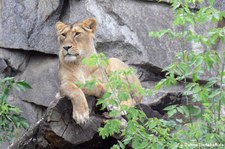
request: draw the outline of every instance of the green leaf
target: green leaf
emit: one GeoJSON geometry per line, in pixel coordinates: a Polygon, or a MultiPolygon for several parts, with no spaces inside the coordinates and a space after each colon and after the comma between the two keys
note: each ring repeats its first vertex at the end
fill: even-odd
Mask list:
{"type": "Polygon", "coordinates": [[[210,7],[211,6],[215,5],[214,4],[214,0],[209,0],[210,7]]]}
{"type": "Polygon", "coordinates": [[[22,86],[27,89],[31,89],[32,88],[28,83],[23,80],[24,81],[20,81],[16,82],[17,86],[19,84],[21,86],[22,86]]]}
{"type": "Polygon", "coordinates": [[[162,79],[160,82],[159,81],[155,87],[156,90],[162,89],[161,88],[164,84],[166,81],[166,79],[162,79]]]}
{"type": "Polygon", "coordinates": [[[9,109],[11,111],[13,111],[17,113],[21,113],[22,112],[18,107],[12,106],[10,104],[9,109]]]}
{"type": "Polygon", "coordinates": [[[179,147],[179,143],[175,142],[171,142],[169,145],[169,148],[173,149],[177,149],[179,147]]]}
{"type": "Polygon", "coordinates": [[[120,146],[116,144],[114,145],[109,149],[120,149],[120,146]]]}
{"type": "Polygon", "coordinates": [[[108,92],[106,92],[103,96],[102,98],[105,99],[111,97],[112,93],[108,92]]]}
{"type": "Polygon", "coordinates": [[[172,105],[168,106],[162,110],[166,110],[167,111],[175,109],[177,106],[178,105],[172,105]]]}
{"type": "Polygon", "coordinates": [[[151,144],[147,141],[149,140],[143,140],[143,141],[139,146],[140,149],[144,149],[151,144]]]}
{"type": "Polygon", "coordinates": [[[29,123],[25,120],[23,121],[21,121],[21,125],[24,129],[28,129],[29,127],[29,123]]]}
{"type": "Polygon", "coordinates": [[[121,101],[125,101],[128,100],[129,96],[129,93],[128,93],[124,91],[120,91],[118,95],[118,96],[121,101]]]}
{"type": "Polygon", "coordinates": [[[25,91],[27,89],[32,89],[32,88],[29,84],[24,81],[17,81],[19,82],[15,82],[14,87],[19,91],[25,91]]]}
{"type": "Polygon", "coordinates": [[[181,119],[176,119],[177,122],[182,123],[184,121],[181,119]]]}
{"type": "Polygon", "coordinates": [[[126,146],[120,141],[118,139],[117,143],[118,141],[119,146],[121,149],[125,149],[126,146]]]}
{"type": "Polygon", "coordinates": [[[99,135],[102,136],[103,140],[104,139],[109,136],[111,136],[115,133],[119,133],[120,131],[120,129],[121,121],[117,119],[112,119],[114,120],[110,120],[106,121],[106,123],[103,128],[99,128],[98,131],[99,131],[99,135]]]}
{"type": "Polygon", "coordinates": [[[178,111],[175,109],[171,110],[169,110],[167,114],[168,114],[168,117],[171,117],[178,111]]]}
{"type": "Polygon", "coordinates": [[[109,116],[113,118],[114,117],[116,117],[120,115],[120,111],[112,110],[114,111],[110,111],[109,114],[109,116]]]}
{"type": "Polygon", "coordinates": [[[156,127],[157,123],[156,121],[152,121],[147,123],[148,125],[147,126],[149,130],[150,130],[155,127],[156,127]]]}

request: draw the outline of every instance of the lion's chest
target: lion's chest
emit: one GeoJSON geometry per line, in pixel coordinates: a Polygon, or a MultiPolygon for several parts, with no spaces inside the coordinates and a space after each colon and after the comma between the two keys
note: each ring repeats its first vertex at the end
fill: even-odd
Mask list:
{"type": "Polygon", "coordinates": [[[77,69],[73,72],[73,76],[75,80],[76,81],[81,83],[85,83],[86,81],[86,76],[85,71],[84,71],[81,69],[77,69]]]}
{"type": "Polygon", "coordinates": [[[98,81],[103,80],[102,77],[102,72],[97,68],[93,68],[85,67],[85,66],[81,68],[83,69],[80,69],[78,73],[79,73],[79,75],[78,80],[83,83],[87,82],[85,81],[90,81],[94,79],[94,80],[98,81]]]}

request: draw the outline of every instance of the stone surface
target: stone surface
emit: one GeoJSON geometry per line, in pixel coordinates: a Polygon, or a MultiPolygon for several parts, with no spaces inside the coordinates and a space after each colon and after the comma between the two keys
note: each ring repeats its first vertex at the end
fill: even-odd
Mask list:
{"type": "MultiPolygon", "coordinates": [[[[160,104],[161,100],[168,96],[168,95],[173,94],[175,95],[180,94],[184,91],[184,85],[182,84],[178,84],[176,85],[169,87],[171,88],[162,87],[160,90],[154,91],[152,95],[148,97],[146,97],[144,98],[142,103],[146,105],[152,106],[160,104]]],[[[154,87],[156,84],[156,82],[150,81],[145,81],[147,82],[142,82],[143,87],[151,89],[154,89],[154,87]]]]}
{"type": "Polygon", "coordinates": [[[34,104],[43,106],[47,107],[52,100],[55,96],[58,91],[58,72],[57,74],[58,66],[58,60],[56,56],[48,55],[44,55],[36,52],[32,52],[30,56],[30,60],[26,67],[25,71],[24,71],[16,77],[19,80],[24,80],[31,85],[32,89],[27,90],[25,93],[20,92],[16,92],[16,95],[21,99],[28,102],[34,103],[34,104]]]}
{"type": "Polygon", "coordinates": [[[0,47],[17,49],[32,50],[41,51],[47,53],[57,53],[57,47],[54,29],[54,25],[56,21],[60,16],[63,1],[57,0],[42,0],[38,1],[34,0],[27,0],[23,1],[19,0],[1,0],[1,17],[0,22],[1,26],[0,47]]]}
{"type": "Polygon", "coordinates": [[[30,102],[25,102],[20,99],[14,95],[10,95],[8,99],[8,103],[11,105],[16,106],[22,110],[22,111],[21,115],[25,118],[27,119],[29,124],[32,125],[42,118],[45,113],[46,109],[46,107],[42,106],[37,106],[36,104],[28,103],[30,102]]]}
{"type": "Polygon", "coordinates": [[[1,74],[4,70],[5,69],[7,68],[7,65],[4,59],[0,59],[0,72],[1,74]]]}
{"type": "MultiPolygon", "coordinates": [[[[139,52],[139,54],[137,51],[134,58],[128,55],[127,58],[132,60],[128,63],[139,64],[148,63],[154,66],[161,67],[166,65],[171,62],[175,51],[176,53],[180,48],[180,43],[177,41],[169,41],[164,38],[158,39],[150,38],[147,34],[151,31],[158,31],[158,30],[171,27],[172,20],[171,19],[173,14],[171,9],[163,4],[156,3],[152,3],[136,1],[123,0],[119,2],[117,1],[103,1],[99,2],[110,17],[117,22],[120,28],[124,28],[124,31],[119,31],[127,35],[124,41],[122,36],[122,41],[135,47],[139,52]],[[172,46],[175,44],[177,46],[172,46]]],[[[127,49],[123,49],[123,53],[127,53],[127,51],[132,51],[128,46],[127,49]]],[[[114,29],[118,30],[117,27],[114,29]]],[[[116,49],[119,51],[120,49],[116,49]]]]}
{"type": "Polygon", "coordinates": [[[172,57],[177,50],[179,50],[179,42],[171,42],[163,38],[159,40],[157,39],[150,39],[148,35],[148,31],[156,31],[163,28],[171,27],[172,10],[167,5],[158,3],[150,3],[143,1],[132,1],[128,0],[116,1],[106,1],[98,0],[94,1],[90,0],[77,1],[71,0],[63,5],[63,1],[44,0],[38,1],[19,1],[11,0],[5,1],[2,1],[2,17],[0,21],[2,28],[2,34],[0,42],[0,47],[40,51],[46,53],[57,54],[57,46],[54,28],[54,24],[58,21],[61,15],[64,16],[61,20],[71,23],[89,17],[95,17],[98,22],[98,29],[96,37],[97,49],[105,52],[110,56],[118,57],[129,63],[142,63],[149,62],[154,65],[162,67],[171,62],[172,57]],[[69,9],[63,10],[61,14],[61,10],[64,5],[69,5],[69,9]]]}
{"type": "Polygon", "coordinates": [[[21,51],[13,49],[8,49],[0,48],[0,59],[5,59],[3,60],[7,63],[7,67],[9,67],[15,71],[22,72],[25,68],[27,64],[27,63],[29,60],[29,53],[25,52],[26,51],[21,51]]]}

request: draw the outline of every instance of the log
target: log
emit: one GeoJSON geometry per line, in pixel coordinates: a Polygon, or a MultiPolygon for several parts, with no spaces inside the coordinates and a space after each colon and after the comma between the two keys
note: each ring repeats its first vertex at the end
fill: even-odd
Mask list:
{"type": "Polygon", "coordinates": [[[94,113],[94,109],[91,107],[95,107],[95,101],[96,101],[94,97],[87,97],[89,106],[91,109],[90,118],[88,122],[83,125],[78,125],[72,118],[72,106],[71,101],[66,98],[63,98],[58,100],[54,100],[49,106],[45,115],[43,119],[42,119],[31,128],[18,140],[9,147],[11,149],[30,149],[32,148],[39,149],[47,148],[45,149],[65,148],[67,149],[76,147],[77,148],[81,148],[89,143],[83,144],[82,143],[92,140],[94,136],[98,139],[101,137],[96,136],[98,128],[100,127],[104,119],[103,117],[99,115],[94,113]]]}
{"type": "MultiPolygon", "coordinates": [[[[117,143],[117,139],[121,139],[119,136],[109,137],[103,140],[98,134],[97,130],[103,123],[107,119],[103,116],[102,111],[95,107],[96,99],[93,97],[86,97],[91,111],[89,121],[83,125],[78,125],[72,118],[72,106],[71,101],[66,98],[58,99],[60,100],[55,100],[50,104],[44,117],[39,121],[32,127],[19,139],[12,144],[9,149],[65,149],[72,149],[77,148],[75,149],[98,148],[109,148],[117,143]]],[[[149,106],[141,104],[136,107],[144,110],[148,117],[162,117],[157,111],[152,110],[149,106]]]]}

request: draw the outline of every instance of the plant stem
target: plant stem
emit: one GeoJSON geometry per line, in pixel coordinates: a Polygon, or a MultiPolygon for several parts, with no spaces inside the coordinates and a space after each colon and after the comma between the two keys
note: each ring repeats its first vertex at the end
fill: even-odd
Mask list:
{"type": "MultiPolygon", "coordinates": [[[[109,85],[109,86],[112,91],[117,103],[118,103],[119,108],[121,109],[120,101],[117,95],[116,96],[116,92],[115,89],[111,86],[110,82],[109,85]]],[[[109,79],[108,78],[104,68],[101,67],[100,64],[97,64],[97,65],[100,69],[107,82],[109,82],[109,79]]]]}

